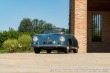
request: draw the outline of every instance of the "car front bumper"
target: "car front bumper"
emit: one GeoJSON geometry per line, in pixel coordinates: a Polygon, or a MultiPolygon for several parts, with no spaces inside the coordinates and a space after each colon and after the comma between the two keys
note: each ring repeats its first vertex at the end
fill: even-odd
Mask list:
{"type": "Polygon", "coordinates": [[[45,48],[47,47],[47,48],[51,47],[49,48],[58,48],[59,47],[64,48],[68,47],[65,45],[35,45],[31,47],[35,47],[40,48],[40,47],[45,48]]]}
{"type": "MultiPolygon", "coordinates": [[[[33,45],[32,47],[40,48],[51,49],[55,49],[66,48],[69,46],[65,45],[33,45]]],[[[71,49],[78,49],[78,47],[71,47],[71,49]]]]}

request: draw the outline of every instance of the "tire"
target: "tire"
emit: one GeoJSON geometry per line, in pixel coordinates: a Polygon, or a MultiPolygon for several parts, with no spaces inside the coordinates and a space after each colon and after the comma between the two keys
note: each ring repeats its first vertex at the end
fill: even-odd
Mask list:
{"type": "Polygon", "coordinates": [[[74,49],[73,51],[74,53],[78,53],[78,49],[74,49]]]}
{"type": "Polygon", "coordinates": [[[64,49],[64,53],[67,53],[65,54],[69,53],[69,45],[68,47],[64,49]]]}
{"type": "Polygon", "coordinates": [[[52,50],[46,50],[48,54],[50,54],[52,50]]]}
{"type": "Polygon", "coordinates": [[[39,54],[41,50],[40,48],[34,48],[34,52],[37,54],[39,54]]]}
{"type": "Polygon", "coordinates": [[[64,49],[64,53],[66,53],[66,54],[70,52],[70,44],[68,40],[68,46],[64,49]]]}

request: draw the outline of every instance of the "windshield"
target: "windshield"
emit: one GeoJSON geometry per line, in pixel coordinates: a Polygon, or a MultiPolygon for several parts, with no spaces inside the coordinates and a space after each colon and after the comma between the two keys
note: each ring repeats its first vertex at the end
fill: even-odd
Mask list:
{"type": "Polygon", "coordinates": [[[56,28],[52,29],[49,29],[44,32],[44,34],[55,33],[60,33],[62,29],[56,28]]]}

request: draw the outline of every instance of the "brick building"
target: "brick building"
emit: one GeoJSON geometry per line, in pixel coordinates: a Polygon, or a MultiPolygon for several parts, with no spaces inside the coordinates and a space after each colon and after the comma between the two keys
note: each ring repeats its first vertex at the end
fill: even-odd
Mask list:
{"type": "Polygon", "coordinates": [[[82,52],[110,52],[110,35],[109,37],[110,33],[110,0],[70,0],[70,33],[74,34],[74,36],[78,39],[79,47],[79,51],[82,52]]]}

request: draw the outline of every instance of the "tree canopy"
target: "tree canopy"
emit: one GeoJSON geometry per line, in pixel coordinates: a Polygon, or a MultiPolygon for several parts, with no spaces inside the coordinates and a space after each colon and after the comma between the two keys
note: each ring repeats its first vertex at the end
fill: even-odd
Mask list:
{"type": "Polygon", "coordinates": [[[33,28],[31,20],[28,18],[24,18],[20,23],[19,28],[18,26],[18,31],[23,32],[33,32],[33,28]]]}
{"type": "Polygon", "coordinates": [[[50,28],[55,28],[56,26],[51,23],[47,23],[47,22],[43,20],[33,19],[32,21],[28,18],[24,18],[20,23],[19,28],[18,26],[18,31],[21,32],[34,32],[39,33],[37,34],[43,33],[44,30],[50,28]]]}

